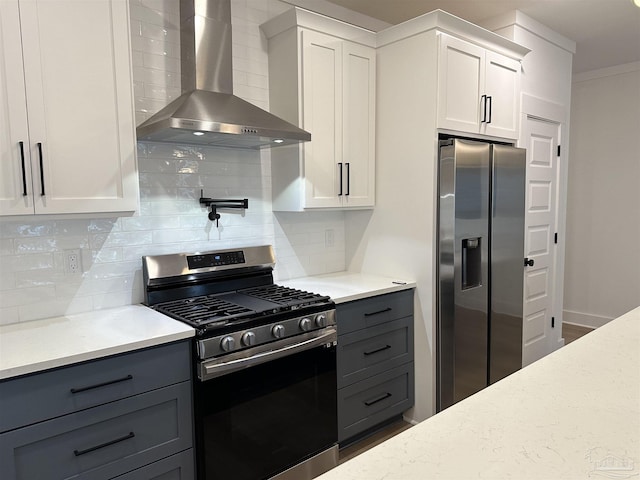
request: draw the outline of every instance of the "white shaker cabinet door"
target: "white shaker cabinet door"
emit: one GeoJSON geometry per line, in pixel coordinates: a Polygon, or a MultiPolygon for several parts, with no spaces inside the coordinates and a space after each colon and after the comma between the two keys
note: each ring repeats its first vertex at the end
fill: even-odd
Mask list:
{"type": "Polygon", "coordinates": [[[480,47],[447,35],[440,35],[440,47],[438,71],[438,127],[447,129],[478,133],[482,113],[481,108],[481,96],[484,85],[485,69],[485,64],[484,60],[485,50],[480,47]]]}
{"type": "Polygon", "coordinates": [[[517,139],[520,107],[520,63],[513,59],[462,40],[441,33],[440,38],[438,94],[438,127],[458,131],[484,134],[505,138],[517,139]]]}
{"type": "Polygon", "coordinates": [[[349,42],[343,42],[343,182],[343,207],[357,207],[374,206],[375,198],[375,80],[376,73],[375,49],[365,46],[349,42]]]}
{"type": "Polygon", "coordinates": [[[32,170],[43,168],[34,178],[35,213],[69,213],[102,212],[135,210],[137,205],[137,183],[130,55],[128,3],[124,0],[29,0],[20,3],[22,36],[32,170]]]}
{"type": "Polygon", "coordinates": [[[34,213],[33,202],[30,158],[28,153],[29,141],[22,58],[18,1],[2,0],[0,4],[0,214],[21,215],[34,213]]]}
{"type": "Polygon", "coordinates": [[[489,122],[484,123],[484,133],[495,136],[509,138],[517,138],[519,129],[520,93],[520,62],[490,51],[486,51],[485,73],[486,71],[485,91],[490,103],[490,111],[488,115],[489,122]]]}
{"type": "Polygon", "coordinates": [[[305,206],[309,208],[328,207],[338,207],[341,203],[341,186],[344,190],[344,185],[341,179],[341,172],[344,168],[342,157],[342,45],[341,39],[313,31],[303,30],[302,34],[303,118],[303,128],[312,133],[312,140],[304,145],[305,206]]]}

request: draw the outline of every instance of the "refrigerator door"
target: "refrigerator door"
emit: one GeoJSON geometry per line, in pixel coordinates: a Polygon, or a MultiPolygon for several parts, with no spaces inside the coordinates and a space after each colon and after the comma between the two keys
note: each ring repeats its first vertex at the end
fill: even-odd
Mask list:
{"type": "Polygon", "coordinates": [[[522,363],[524,232],[526,153],[524,149],[500,145],[493,145],[492,166],[492,193],[490,271],[491,296],[490,305],[490,335],[489,384],[497,381],[521,368],[522,363]]]}
{"type": "Polygon", "coordinates": [[[489,325],[488,320],[488,283],[490,172],[490,144],[456,139],[441,142],[439,165],[439,236],[438,253],[439,257],[438,312],[438,384],[437,407],[439,411],[487,386],[489,325]]]}

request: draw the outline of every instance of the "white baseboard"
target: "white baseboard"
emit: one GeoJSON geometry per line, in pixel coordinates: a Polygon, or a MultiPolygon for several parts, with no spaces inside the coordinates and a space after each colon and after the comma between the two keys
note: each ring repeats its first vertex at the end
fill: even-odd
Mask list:
{"type": "Polygon", "coordinates": [[[591,314],[567,310],[563,310],[563,323],[567,323],[575,325],[593,328],[597,328],[604,325],[614,319],[610,317],[607,317],[591,314]]]}

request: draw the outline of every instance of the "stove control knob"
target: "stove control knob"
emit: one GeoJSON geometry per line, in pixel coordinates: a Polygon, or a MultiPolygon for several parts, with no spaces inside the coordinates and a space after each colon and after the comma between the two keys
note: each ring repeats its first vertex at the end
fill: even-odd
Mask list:
{"type": "Polygon", "coordinates": [[[318,314],[315,318],[315,323],[317,328],[323,328],[327,326],[327,319],[325,314],[318,314]]]}
{"type": "Polygon", "coordinates": [[[226,336],[224,337],[223,337],[220,343],[220,347],[221,347],[223,351],[228,352],[234,349],[235,347],[235,339],[231,336],[226,336]]]}
{"type": "Polygon", "coordinates": [[[307,331],[311,330],[312,326],[312,322],[310,318],[305,317],[300,320],[299,325],[300,329],[304,331],[307,331]]]}
{"type": "Polygon", "coordinates": [[[254,332],[249,331],[249,332],[244,333],[241,338],[242,344],[245,346],[251,346],[255,345],[256,341],[256,336],[254,332]]]}
{"type": "Polygon", "coordinates": [[[277,324],[272,327],[271,332],[273,337],[276,338],[280,338],[284,337],[285,331],[285,330],[284,326],[280,324],[277,324]]]}

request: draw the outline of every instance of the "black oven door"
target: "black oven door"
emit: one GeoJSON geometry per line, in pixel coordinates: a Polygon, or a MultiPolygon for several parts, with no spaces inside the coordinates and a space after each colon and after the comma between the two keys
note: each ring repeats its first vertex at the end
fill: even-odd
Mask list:
{"type": "Polygon", "coordinates": [[[199,480],[253,480],[269,478],[337,444],[337,390],[335,341],[203,381],[196,380],[195,395],[196,457],[199,480]]]}

